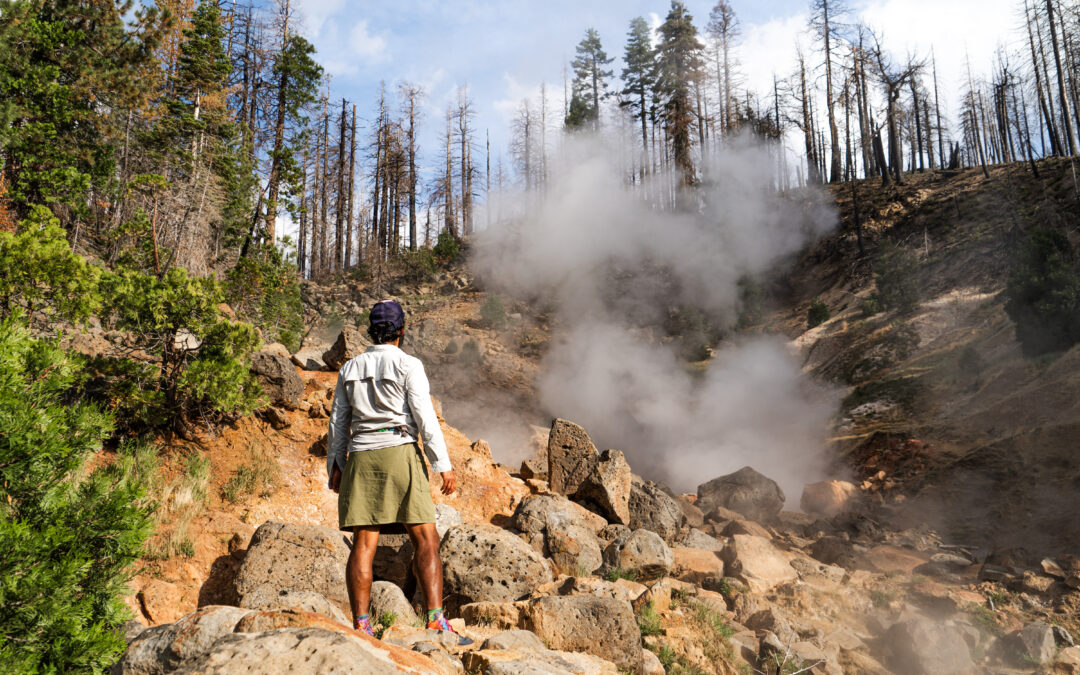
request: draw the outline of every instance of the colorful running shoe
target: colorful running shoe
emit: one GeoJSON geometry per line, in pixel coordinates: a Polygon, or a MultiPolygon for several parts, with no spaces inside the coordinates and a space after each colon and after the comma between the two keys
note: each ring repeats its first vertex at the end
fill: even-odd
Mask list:
{"type": "Polygon", "coordinates": [[[364,616],[362,617],[354,617],[354,630],[361,631],[373,637],[376,636],[371,625],[369,616],[364,616]]]}
{"type": "Polygon", "coordinates": [[[458,642],[458,646],[465,646],[472,645],[474,641],[457,633],[450,624],[442,613],[440,612],[435,619],[427,623],[427,628],[433,630],[447,631],[457,636],[458,642]]]}

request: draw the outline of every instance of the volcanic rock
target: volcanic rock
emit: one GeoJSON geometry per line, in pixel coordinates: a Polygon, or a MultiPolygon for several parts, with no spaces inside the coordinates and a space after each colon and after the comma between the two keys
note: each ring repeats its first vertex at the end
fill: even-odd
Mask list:
{"type": "Polygon", "coordinates": [[[386,612],[395,616],[394,624],[399,623],[412,624],[417,618],[416,612],[405,596],[401,588],[395,584],[385,581],[374,581],[371,588],[370,601],[370,616],[375,620],[381,619],[386,612]]]}
{"type": "Polygon", "coordinates": [[[685,521],[685,517],[675,498],[668,494],[657,484],[644,481],[634,475],[632,482],[629,502],[630,520],[629,525],[632,530],[643,529],[656,533],[668,544],[674,543],[678,537],[685,521]]]}
{"type": "Polygon", "coordinates": [[[599,457],[595,446],[584,429],[575,423],[560,418],[553,421],[549,437],[547,453],[548,465],[548,478],[550,489],[554,492],[568,496],[574,495],[593,471],[599,457]]]}
{"type": "Polygon", "coordinates": [[[630,603],[613,599],[588,596],[550,596],[531,600],[525,610],[524,625],[553,649],[588,653],[610,661],[621,668],[636,672],[641,664],[640,632],[630,603]]]}
{"type": "Polygon", "coordinates": [[[332,346],[322,354],[322,360],[330,370],[339,370],[345,363],[363,352],[371,345],[371,341],[367,334],[355,328],[346,326],[341,332],[332,346]]]}
{"type": "Polygon", "coordinates": [[[718,505],[739,513],[752,520],[767,521],[776,517],[782,509],[785,499],[784,493],[776,482],[759,473],[750,467],[744,467],[737,472],[716,478],[697,487],[698,506],[705,514],[718,505]]]}
{"type": "Polygon", "coordinates": [[[604,550],[604,561],[607,569],[616,569],[633,574],[636,580],[646,581],[668,575],[674,564],[674,557],[672,551],[660,536],[648,530],[639,529],[624,537],[617,538],[604,550]]]}
{"type": "Polygon", "coordinates": [[[294,411],[299,406],[304,390],[304,384],[290,360],[282,355],[264,350],[251,355],[251,370],[256,376],[263,391],[268,397],[273,405],[281,406],[294,411]]]}
{"type": "Polygon", "coordinates": [[[631,485],[631,470],[622,452],[610,449],[602,453],[573,495],[574,500],[588,505],[610,522],[621,524],[629,524],[630,520],[629,504],[631,485]]]}
{"type": "Polygon", "coordinates": [[[1027,625],[1013,636],[1012,643],[1022,659],[1021,666],[1030,663],[1041,665],[1053,660],[1056,652],[1056,646],[1053,629],[1051,625],[1042,621],[1036,621],[1027,625]]]}
{"type": "Polygon", "coordinates": [[[805,485],[800,501],[800,508],[807,513],[820,515],[826,518],[831,518],[853,508],[859,493],[858,487],[850,482],[833,480],[819,482],[805,485]]]}
{"type": "Polygon", "coordinates": [[[783,554],[766,539],[749,535],[736,535],[731,538],[731,543],[725,547],[722,553],[724,561],[728,567],[728,573],[739,578],[754,592],[763,593],[780,584],[796,580],[798,576],[783,554]]]}
{"type": "Polygon", "coordinates": [[[266,611],[281,610],[297,610],[313,612],[325,615],[348,625],[350,621],[343,611],[321,594],[311,591],[282,591],[269,584],[263,584],[253,592],[244,596],[240,603],[241,608],[266,611]]]}
{"type": "Polygon", "coordinates": [[[481,601],[509,601],[524,597],[535,587],[552,580],[551,570],[544,558],[522,539],[502,529],[488,525],[467,523],[450,528],[442,540],[440,554],[443,565],[447,603],[452,606],[481,601]]]}
{"type": "Polygon", "coordinates": [[[290,524],[270,521],[259,527],[252,537],[246,556],[237,576],[236,589],[241,601],[267,583],[276,591],[312,591],[322,595],[344,611],[350,610],[345,585],[345,565],[350,552],[345,535],[340,531],[325,527],[290,524]]]}
{"type": "Polygon", "coordinates": [[[919,617],[915,617],[895,623],[885,635],[885,644],[888,651],[886,665],[896,672],[918,675],[964,675],[977,672],[963,634],[957,627],[919,617]]]}

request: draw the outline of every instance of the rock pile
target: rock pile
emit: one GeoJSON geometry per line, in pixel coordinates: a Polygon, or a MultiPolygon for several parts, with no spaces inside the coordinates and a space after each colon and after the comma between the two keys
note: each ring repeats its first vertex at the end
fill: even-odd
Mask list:
{"type": "Polygon", "coordinates": [[[446,605],[463,618],[453,622],[476,643],[461,649],[438,632],[419,628],[409,570],[413,551],[406,536],[382,536],[376,562],[371,614],[382,619],[383,639],[377,642],[349,629],[343,570],[351,542],[332,529],[268,522],[253,534],[235,584],[240,607],[210,606],[172,623],[145,630],[134,638],[116,671],[123,673],[224,672],[319,672],[524,674],[705,672],[822,673],[967,673],[1041,669],[1080,674],[1080,651],[1066,627],[1050,616],[1068,617],[1080,610],[1080,558],[1030,560],[1022,551],[987,553],[943,544],[929,530],[891,531],[868,518],[857,491],[837,482],[808,485],[800,500],[807,514],[784,511],[784,495],[776,483],[748,467],[701,484],[694,495],[677,495],[665,486],[635,476],[619,451],[598,452],[583,428],[565,420],[554,421],[546,450],[546,480],[536,464],[527,478],[532,494],[519,501],[503,527],[471,520],[443,504],[439,513],[446,605]]]}

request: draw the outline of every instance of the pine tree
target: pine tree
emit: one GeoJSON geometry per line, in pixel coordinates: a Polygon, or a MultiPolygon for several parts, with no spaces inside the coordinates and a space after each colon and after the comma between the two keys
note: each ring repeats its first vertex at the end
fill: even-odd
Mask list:
{"type": "Polygon", "coordinates": [[[270,152],[271,168],[267,183],[267,201],[265,223],[265,236],[267,241],[272,243],[276,236],[276,220],[282,184],[294,184],[299,177],[296,165],[296,153],[303,143],[299,137],[307,122],[302,109],[316,99],[318,85],[324,69],[313,59],[315,48],[304,38],[292,32],[289,23],[288,0],[284,4],[284,24],[281,29],[282,35],[282,47],[275,56],[273,70],[276,92],[274,107],[273,147],[270,152]]]}
{"type": "Polygon", "coordinates": [[[575,73],[573,89],[576,96],[580,97],[578,115],[571,109],[567,117],[568,122],[573,119],[573,125],[567,124],[570,129],[588,122],[594,130],[599,129],[599,105],[601,100],[607,96],[607,80],[613,76],[613,71],[604,68],[614,60],[603,50],[599,35],[595,29],[589,28],[585,36],[577,46],[575,59],[570,63],[575,73]]]}
{"type": "Polygon", "coordinates": [[[151,63],[163,22],[157,9],[143,7],[133,12],[133,2],[94,1],[78,2],[6,0],[0,4],[0,153],[11,202],[19,216],[26,216],[33,205],[51,203],[66,225],[91,214],[88,197],[93,193],[101,198],[113,196],[116,160],[114,121],[148,93],[139,72],[151,63]]]}
{"type": "Polygon", "coordinates": [[[625,84],[622,94],[625,98],[622,105],[632,111],[632,116],[640,122],[643,154],[642,177],[645,172],[644,167],[648,165],[648,144],[647,119],[649,114],[648,97],[655,84],[656,54],[652,44],[651,30],[643,17],[636,17],[631,22],[624,54],[625,67],[622,71],[622,78],[625,84]]]}
{"type": "Polygon", "coordinates": [[[35,341],[19,319],[0,320],[0,417],[5,423],[0,439],[0,572],[0,667],[3,672],[104,672],[126,647],[119,628],[131,615],[121,599],[135,562],[151,529],[150,512],[142,488],[147,472],[147,453],[140,451],[141,467],[130,452],[86,475],[86,464],[112,430],[112,417],[89,402],[72,400],[71,391],[81,379],[80,361],[50,342],[35,341]]]}
{"type": "Polygon", "coordinates": [[[689,13],[680,0],[673,0],[670,11],[660,28],[661,40],[659,47],[658,74],[656,86],[662,101],[664,122],[671,142],[674,161],[681,174],[683,187],[692,185],[697,181],[691,151],[691,128],[694,122],[694,108],[692,96],[692,85],[700,77],[703,48],[697,37],[697,30],[689,13]]]}

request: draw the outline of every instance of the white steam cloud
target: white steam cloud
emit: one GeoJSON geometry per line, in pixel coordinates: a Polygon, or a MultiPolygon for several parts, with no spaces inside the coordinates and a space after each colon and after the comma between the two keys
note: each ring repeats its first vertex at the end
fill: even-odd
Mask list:
{"type": "MultiPolygon", "coordinates": [[[[560,334],[543,361],[538,387],[544,412],[583,424],[598,446],[623,449],[636,473],[668,482],[676,490],[692,490],[700,483],[748,464],[778,481],[790,497],[798,495],[804,481],[821,478],[825,437],[837,404],[834,395],[802,376],[797,358],[781,337],[759,336],[724,341],[704,373],[689,370],[661,329],[673,307],[692,307],[708,316],[713,324],[730,328],[738,314],[739,278],[761,276],[835,225],[835,213],[811,193],[776,193],[776,156],[751,142],[740,143],[713,158],[703,172],[703,187],[694,193],[696,207],[680,213],[655,209],[625,184],[619,148],[593,140],[568,140],[561,155],[549,162],[550,175],[543,196],[508,196],[490,208],[515,213],[479,236],[474,257],[475,270],[490,288],[553,308],[560,334]]],[[[667,179],[659,179],[647,191],[670,189],[667,179]]]]}

